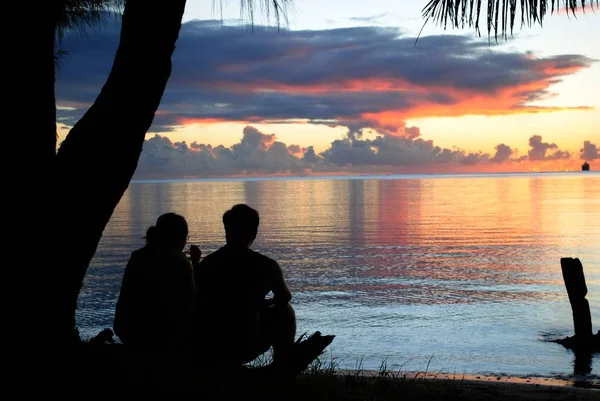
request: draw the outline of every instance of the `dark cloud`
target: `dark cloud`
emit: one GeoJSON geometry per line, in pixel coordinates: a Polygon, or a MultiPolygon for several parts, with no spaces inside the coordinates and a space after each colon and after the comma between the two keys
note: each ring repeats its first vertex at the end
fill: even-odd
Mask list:
{"type": "Polygon", "coordinates": [[[530,149],[528,152],[528,159],[531,161],[536,161],[553,160],[570,158],[570,153],[565,151],[559,150],[557,145],[553,143],[545,143],[540,135],[533,135],[529,140],[530,149]],[[549,153],[548,151],[553,151],[549,153]]]}
{"type": "Polygon", "coordinates": [[[597,146],[589,141],[584,141],[583,147],[580,151],[580,159],[585,160],[590,160],[600,159],[600,155],[597,146]]]}
{"type": "MultiPolygon", "coordinates": [[[[481,152],[467,152],[457,148],[450,149],[436,146],[433,141],[418,137],[413,139],[405,136],[378,135],[368,139],[348,132],[344,138],[332,142],[329,148],[320,154],[316,153],[313,146],[303,148],[297,145],[288,145],[277,140],[276,134],[266,134],[251,126],[245,126],[240,142],[229,147],[208,145],[199,143],[173,142],[164,136],[156,135],[146,140],[136,174],[136,178],[249,175],[331,173],[352,171],[357,173],[390,171],[401,172],[419,171],[428,172],[452,171],[456,168],[478,166],[483,170],[496,167],[501,163],[530,161],[529,155],[514,159],[515,149],[505,144],[497,144],[494,156],[481,152]]],[[[554,144],[544,143],[541,137],[535,135],[530,140],[535,161],[553,160],[570,157],[569,153],[561,150],[554,144]],[[545,154],[539,149],[554,150],[552,154],[545,154]]],[[[594,145],[586,141],[583,146],[591,150],[594,145]]]]}
{"type": "Polygon", "coordinates": [[[303,149],[298,145],[290,145],[287,147],[290,152],[294,154],[298,154],[303,153],[303,149]]]}
{"type": "Polygon", "coordinates": [[[166,136],[156,135],[146,140],[143,149],[136,173],[136,177],[152,177],[215,176],[249,174],[324,172],[344,171],[349,167],[363,168],[387,166],[403,167],[426,166],[433,164],[443,164],[470,165],[487,162],[490,155],[479,153],[467,153],[460,150],[441,149],[428,140],[389,136],[378,136],[373,139],[361,139],[348,137],[332,142],[329,149],[318,156],[312,146],[303,149],[296,145],[289,146],[277,140],[276,135],[262,133],[254,127],[246,126],[240,142],[228,148],[221,145],[215,147],[195,142],[189,145],[185,142],[172,142],[166,136]]]}
{"type": "Polygon", "coordinates": [[[164,176],[183,177],[201,171],[203,175],[210,175],[227,174],[233,172],[225,154],[221,153],[219,148],[215,149],[204,145],[180,146],[184,143],[174,144],[166,137],[157,135],[145,141],[138,165],[136,175],[149,177],[154,176],[164,176]]]}
{"type": "MultiPolygon", "coordinates": [[[[292,173],[302,172],[306,167],[305,162],[288,149],[284,143],[277,141],[274,134],[265,134],[253,127],[248,126],[244,128],[241,141],[229,148],[220,145],[215,147],[195,142],[188,146],[185,142],[171,142],[166,136],[156,135],[145,141],[136,173],[137,176],[196,176],[231,175],[246,173],[256,173],[269,174],[281,172],[292,173]]],[[[315,159],[313,163],[319,162],[315,159]]]]}
{"type": "Polygon", "coordinates": [[[465,154],[463,158],[459,162],[464,165],[471,166],[487,161],[489,161],[489,155],[484,153],[478,152],[480,153],[471,153],[465,154]]]}
{"type": "Polygon", "coordinates": [[[496,152],[492,158],[490,160],[491,162],[498,163],[502,163],[507,161],[510,160],[511,156],[513,155],[514,151],[510,146],[503,144],[498,144],[495,148],[496,152]]]}
{"type": "Polygon", "coordinates": [[[303,167],[301,162],[294,154],[290,152],[287,146],[283,143],[275,140],[275,134],[264,134],[255,128],[250,126],[246,126],[243,131],[243,136],[241,142],[232,146],[232,156],[231,163],[234,168],[244,171],[250,170],[270,173],[290,171],[301,171],[303,167]]]}
{"type": "MultiPolygon", "coordinates": [[[[183,24],[173,59],[173,72],[151,131],[167,131],[187,122],[220,121],[266,122],[299,119],[322,123],[370,127],[383,134],[405,135],[405,118],[434,115],[501,114],[517,112],[536,112],[544,109],[528,106],[527,102],[549,96],[548,87],[563,77],[589,66],[593,61],[577,54],[537,58],[530,54],[490,51],[487,42],[460,36],[446,35],[421,37],[416,47],[414,37],[403,36],[397,28],[357,27],[325,30],[291,31],[255,26],[253,31],[245,27],[224,25],[219,21],[191,21],[183,24]]],[[[119,37],[118,24],[111,24],[88,36],[67,36],[63,45],[69,56],[63,59],[57,79],[57,99],[59,105],[72,107],[58,110],[59,121],[71,125],[95,99],[110,70],[119,37]]]]}
{"type": "Polygon", "coordinates": [[[418,138],[421,134],[420,133],[420,128],[419,128],[415,126],[411,127],[407,127],[405,130],[406,137],[409,139],[414,139],[418,138]]]}
{"type": "Polygon", "coordinates": [[[548,156],[546,160],[550,160],[567,159],[571,158],[571,153],[567,151],[558,150],[552,154],[548,156]]]}
{"type": "Polygon", "coordinates": [[[323,159],[316,155],[315,151],[313,146],[309,146],[304,154],[303,159],[302,157],[303,162],[311,164],[313,164],[318,162],[323,159]]]}

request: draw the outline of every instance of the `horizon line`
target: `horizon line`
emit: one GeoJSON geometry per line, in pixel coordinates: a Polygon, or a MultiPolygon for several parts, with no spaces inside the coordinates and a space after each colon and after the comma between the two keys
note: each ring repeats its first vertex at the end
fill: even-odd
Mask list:
{"type": "Polygon", "coordinates": [[[173,182],[214,182],[237,181],[258,181],[313,180],[329,180],[333,179],[337,180],[378,179],[413,179],[458,178],[464,177],[479,178],[496,175],[498,176],[549,175],[575,174],[580,175],[600,175],[600,171],[586,171],[576,170],[564,171],[533,171],[511,172],[476,172],[432,173],[417,173],[361,174],[304,175],[275,175],[253,176],[232,176],[210,177],[192,177],[166,178],[146,178],[132,179],[129,183],[150,183],[173,182]]]}

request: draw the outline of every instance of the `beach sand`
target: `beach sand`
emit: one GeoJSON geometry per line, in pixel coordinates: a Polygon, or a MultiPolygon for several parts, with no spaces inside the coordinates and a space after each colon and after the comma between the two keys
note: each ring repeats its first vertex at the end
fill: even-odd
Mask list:
{"type": "MultiPolygon", "coordinates": [[[[528,400],[581,400],[600,401],[600,380],[596,380],[581,382],[565,379],[541,377],[525,377],[498,375],[469,375],[430,373],[387,374],[390,383],[397,382],[397,392],[403,394],[403,398],[408,400],[425,399],[440,400],[444,399],[455,400],[474,400],[479,399],[492,400],[509,400],[513,401],[528,400]]],[[[340,371],[340,376],[351,377],[362,377],[368,380],[375,381],[386,377],[377,371],[366,371],[358,373],[351,371],[340,371]]]]}
{"type": "Polygon", "coordinates": [[[307,370],[295,379],[274,375],[251,374],[217,369],[201,365],[194,368],[183,367],[178,364],[165,364],[151,358],[135,361],[124,353],[122,347],[113,345],[87,346],[80,359],[73,364],[81,376],[72,381],[83,389],[96,388],[101,382],[105,391],[111,393],[115,391],[169,395],[184,394],[193,396],[197,399],[242,400],[257,400],[261,401],[282,400],[316,401],[325,400],[400,400],[404,401],[421,400],[441,401],[476,400],[508,400],[512,401],[539,400],[559,401],[563,400],[600,401],[600,378],[581,382],[565,379],[542,377],[526,377],[499,375],[470,375],[439,373],[419,373],[363,370],[357,371],[323,367],[307,370]]]}

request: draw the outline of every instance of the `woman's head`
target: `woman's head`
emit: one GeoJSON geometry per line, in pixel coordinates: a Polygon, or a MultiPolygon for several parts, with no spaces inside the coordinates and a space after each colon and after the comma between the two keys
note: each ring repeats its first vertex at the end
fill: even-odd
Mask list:
{"type": "Polygon", "coordinates": [[[165,213],[158,218],[155,226],[153,226],[148,229],[145,237],[149,245],[157,245],[169,248],[175,250],[182,250],[185,246],[188,236],[188,226],[184,217],[175,213],[165,213]]]}

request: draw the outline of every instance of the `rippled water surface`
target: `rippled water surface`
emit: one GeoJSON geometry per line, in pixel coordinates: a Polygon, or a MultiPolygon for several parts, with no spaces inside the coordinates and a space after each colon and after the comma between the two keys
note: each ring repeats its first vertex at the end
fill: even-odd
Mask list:
{"type": "MultiPolygon", "coordinates": [[[[132,183],[114,213],[90,267],[80,299],[78,323],[82,332],[91,334],[111,325],[123,270],[131,251],[143,245],[144,231],[164,212],[173,211],[185,215],[190,225],[190,242],[200,245],[205,254],[218,248],[224,241],[221,214],[233,204],[244,202],[260,210],[261,226],[254,248],[280,261],[293,292],[299,332],[319,330],[336,336],[326,355],[344,367],[379,368],[382,363],[392,370],[425,370],[464,373],[503,373],[513,375],[572,375],[574,358],[571,352],[544,340],[573,334],[571,311],[561,274],[560,257],[579,257],[584,265],[595,332],[600,328],[600,173],[582,173],[449,176],[414,176],[298,179],[144,182],[132,183]]],[[[599,377],[600,357],[594,357],[590,377],[599,377]]]]}

